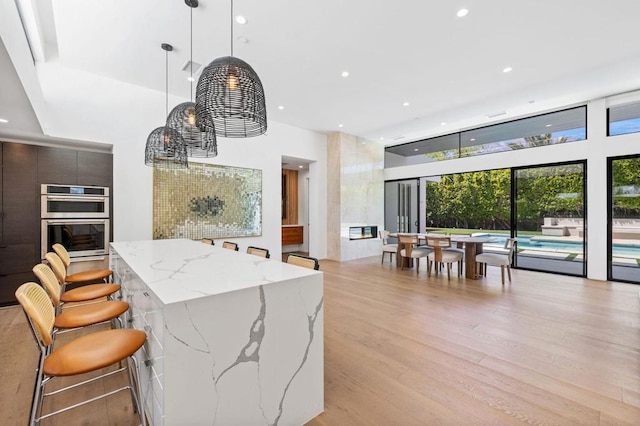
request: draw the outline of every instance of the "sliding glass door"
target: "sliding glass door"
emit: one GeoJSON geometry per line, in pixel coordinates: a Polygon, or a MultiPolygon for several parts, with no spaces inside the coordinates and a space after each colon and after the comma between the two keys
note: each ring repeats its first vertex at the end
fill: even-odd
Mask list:
{"type": "Polygon", "coordinates": [[[579,162],[512,169],[512,194],[514,198],[512,216],[514,233],[518,240],[517,252],[515,258],[515,265],[520,268],[571,275],[586,276],[585,243],[585,162],[579,162]]]}
{"type": "Polygon", "coordinates": [[[385,182],[385,228],[393,233],[400,232],[404,232],[413,233],[418,232],[419,219],[418,206],[419,201],[418,190],[418,179],[411,179],[407,180],[385,182]]]}
{"type": "Polygon", "coordinates": [[[640,155],[626,157],[610,158],[608,162],[609,189],[608,242],[608,279],[627,282],[640,283],[640,155]]]}

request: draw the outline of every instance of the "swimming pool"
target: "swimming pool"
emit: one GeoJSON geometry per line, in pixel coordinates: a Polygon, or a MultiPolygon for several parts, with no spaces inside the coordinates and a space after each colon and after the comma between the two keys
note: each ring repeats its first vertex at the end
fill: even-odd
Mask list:
{"type": "MultiPolygon", "coordinates": [[[[583,246],[581,242],[567,241],[560,241],[545,239],[541,236],[519,236],[517,246],[519,250],[533,250],[555,252],[583,254],[583,246]]],[[[613,257],[620,257],[640,259],[640,245],[632,244],[627,245],[617,244],[613,244],[613,257]]],[[[473,234],[476,235],[484,235],[498,239],[498,241],[493,243],[486,243],[485,247],[503,247],[506,239],[510,236],[502,234],[473,234]]]]}

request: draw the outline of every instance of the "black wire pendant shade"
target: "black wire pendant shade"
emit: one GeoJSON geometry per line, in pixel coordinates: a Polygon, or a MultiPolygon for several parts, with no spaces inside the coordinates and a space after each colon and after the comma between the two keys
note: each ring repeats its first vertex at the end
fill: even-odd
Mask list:
{"type": "Polygon", "coordinates": [[[196,92],[196,115],[200,126],[205,130],[214,129],[217,135],[233,138],[253,137],[266,133],[267,121],[264,91],[261,81],[251,66],[239,58],[230,56],[215,59],[204,69],[198,81],[196,92]]]}
{"type": "Polygon", "coordinates": [[[199,78],[196,90],[196,116],[202,130],[214,131],[218,135],[231,138],[240,138],[257,136],[265,133],[267,129],[267,122],[264,89],[258,76],[251,66],[244,61],[233,56],[233,0],[231,0],[231,47],[231,55],[215,59],[204,69],[199,78]]]}
{"type": "Polygon", "coordinates": [[[172,109],[167,118],[166,126],[177,131],[183,139],[186,146],[187,157],[208,158],[216,157],[218,155],[216,133],[213,131],[202,130],[198,125],[196,114],[196,104],[193,102],[183,102],[172,109]]]}
{"type": "MultiPolygon", "coordinates": [[[[148,135],[145,151],[145,164],[149,166],[171,169],[186,168],[188,167],[187,149],[183,138],[178,131],[169,127],[166,125],[155,129],[148,135]]],[[[168,107],[168,52],[172,51],[173,47],[169,44],[163,43],[161,46],[166,53],[166,72],[165,76],[166,92],[165,110],[167,113],[168,107]]]]}
{"type": "Polygon", "coordinates": [[[187,148],[182,137],[176,130],[166,126],[162,126],[153,130],[148,137],[145,152],[145,164],[149,166],[171,169],[183,169],[188,167],[187,148]]]}

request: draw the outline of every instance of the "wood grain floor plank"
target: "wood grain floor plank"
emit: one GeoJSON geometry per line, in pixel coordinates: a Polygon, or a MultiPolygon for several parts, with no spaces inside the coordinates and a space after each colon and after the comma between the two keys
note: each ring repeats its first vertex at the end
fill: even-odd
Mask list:
{"type": "MultiPolygon", "coordinates": [[[[511,282],[501,286],[499,270],[489,270],[489,276],[475,281],[443,276],[427,277],[426,268],[401,270],[375,257],[346,262],[320,261],[325,283],[325,411],[308,425],[498,425],[533,424],[640,425],[640,286],[515,270],[511,282]]],[[[27,418],[37,352],[20,308],[0,309],[0,340],[12,344],[0,346],[0,378],[6,386],[0,389],[0,411],[5,424],[24,424],[27,418]]],[[[128,393],[124,392],[84,409],[74,410],[47,423],[42,426],[63,424],[128,425],[138,424],[128,393]]],[[[114,377],[95,386],[108,387],[126,381],[126,377],[114,377]]]]}

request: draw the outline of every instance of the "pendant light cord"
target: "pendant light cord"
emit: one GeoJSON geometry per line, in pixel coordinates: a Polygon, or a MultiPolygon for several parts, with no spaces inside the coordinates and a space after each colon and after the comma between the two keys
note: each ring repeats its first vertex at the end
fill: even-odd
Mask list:
{"type": "Polygon", "coordinates": [[[234,38],[233,31],[233,0],[231,0],[231,12],[230,16],[231,34],[231,57],[233,57],[233,36],[234,38]]]}
{"type": "Polygon", "coordinates": [[[193,75],[193,9],[194,8],[190,7],[190,94],[191,98],[190,99],[192,103],[193,101],[193,84],[194,80],[193,75]]]}
{"type": "Polygon", "coordinates": [[[167,50],[165,55],[166,59],[165,76],[165,91],[166,95],[165,110],[165,117],[168,116],[168,50],[167,50]]]}

